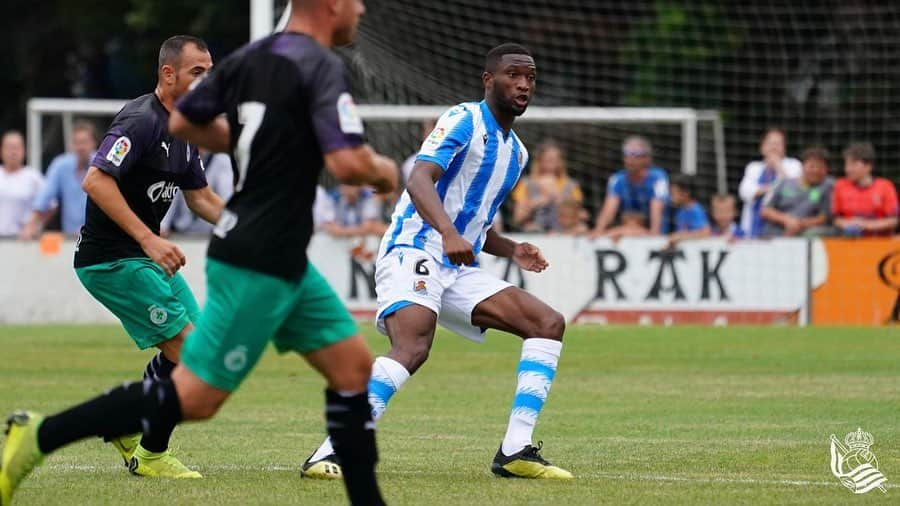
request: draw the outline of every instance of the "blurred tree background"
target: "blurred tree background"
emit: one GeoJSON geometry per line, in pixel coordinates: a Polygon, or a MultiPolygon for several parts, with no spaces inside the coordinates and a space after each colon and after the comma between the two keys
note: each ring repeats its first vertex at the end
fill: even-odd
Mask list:
{"type": "MultiPolygon", "coordinates": [[[[782,125],[788,132],[789,152],[796,155],[806,144],[821,143],[834,152],[832,174],[840,173],[839,151],[851,140],[870,139],[878,148],[878,173],[900,181],[900,3],[896,0],[793,0],[787,3],[764,0],[522,0],[517,6],[480,0],[369,0],[355,49],[343,53],[354,73],[354,90],[361,103],[446,104],[480,97],[482,59],[488,47],[507,40],[521,41],[533,49],[539,68],[538,105],[686,107],[719,110],[725,119],[729,184],[734,189],[747,161],[756,158],[759,136],[768,125],[782,125]]],[[[34,96],[128,98],[150,91],[154,84],[156,54],[161,41],[177,32],[199,35],[209,42],[214,59],[220,59],[249,39],[249,0],[190,0],[4,0],[0,31],[0,129],[25,127],[25,102],[34,96]]],[[[531,146],[548,136],[555,136],[569,153],[571,172],[582,181],[591,204],[602,198],[606,176],[620,165],[620,140],[629,133],[643,133],[655,141],[658,163],[672,171],[680,166],[680,130],[658,125],[622,126],[548,125],[544,128],[523,125],[520,133],[531,146]]],[[[416,146],[418,125],[407,125],[403,130],[381,124],[370,128],[374,142],[400,159],[416,146]]],[[[709,129],[702,130],[699,164],[702,198],[714,190],[714,160],[709,129]]],[[[59,145],[58,128],[53,142],[47,152],[59,145]]]]}

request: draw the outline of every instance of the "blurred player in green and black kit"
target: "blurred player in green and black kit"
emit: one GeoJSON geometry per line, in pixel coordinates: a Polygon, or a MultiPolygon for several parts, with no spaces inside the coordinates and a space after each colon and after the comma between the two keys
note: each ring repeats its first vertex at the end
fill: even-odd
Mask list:
{"type": "MultiPolygon", "coordinates": [[[[81,231],[74,261],[77,276],[90,294],[114,314],[140,350],[156,347],[160,350],[146,367],[143,378],[168,379],[177,362],[184,339],[198,319],[200,310],[190,289],[178,271],[185,263],[185,256],[176,245],[160,237],[160,224],[178,190],[183,191],[187,202],[197,215],[214,224],[219,219],[224,203],[208,186],[197,148],[171,135],[168,130],[169,113],[194,81],[211,69],[212,61],[204,40],[189,36],[174,36],[165,41],[159,51],[157,89],[124,105],[105,135],[82,184],[88,196],[85,223],[81,231]]],[[[132,473],[148,477],[201,478],[200,474],[187,468],[167,451],[173,426],[147,435],[127,435],[109,440],[121,454],[132,473]]]]}
{"type": "Polygon", "coordinates": [[[141,430],[151,436],[175,423],[211,418],[254,367],[270,339],[280,352],[297,351],[326,378],[326,425],[343,468],[344,480],[352,505],[383,505],[374,472],[377,457],[373,422],[366,392],[373,358],[347,310],[319,272],[307,261],[306,250],[312,231],[312,207],[317,183],[323,164],[342,183],[371,185],[380,192],[394,191],[398,176],[396,163],[374,152],[363,140],[363,126],[351,97],[344,67],[329,47],[351,43],[364,8],[360,0],[292,0],[292,16],[286,30],[240,48],[177,104],[169,123],[172,132],[192,143],[214,151],[231,151],[238,171],[235,192],[217,223],[209,249],[207,266],[208,300],[197,326],[184,342],[180,360],[169,380],[152,378],[141,384],[126,384],[83,404],[46,418],[34,413],[19,412],[10,417],[10,429],[0,472],[0,491],[5,500],[43,456],[64,445],[92,435],[115,437],[141,430]]]}

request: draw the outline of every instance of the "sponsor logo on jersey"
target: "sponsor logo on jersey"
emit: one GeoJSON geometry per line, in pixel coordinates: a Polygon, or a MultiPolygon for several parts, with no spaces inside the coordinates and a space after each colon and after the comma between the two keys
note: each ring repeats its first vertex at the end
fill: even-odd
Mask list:
{"type": "Polygon", "coordinates": [[[121,136],[115,141],[107,154],[106,159],[111,162],[117,167],[119,167],[131,149],[132,144],[129,138],[125,136],[121,136]]]}
{"type": "Polygon", "coordinates": [[[164,141],[161,142],[161,147],[166,151],[166,155],[167,159],[169,157],[169,153],[170,145],[168,144],[164,141]]]}
{"type": "Polygon", "coordinates": [[[165,202],[171,202],[174,198],[179,188],[174,182],[159,181],[159,182],[153,184],[148,188],[146,193],[149,199],[154,203],[161,199],[165,202]]]}
{"type": "Polygon", "coordinates": [[[341,130],[346,134],[355,134],[362,135],[364,130],[362,120],[359,114],[355,103],[350,93],[345,92],[338,97],[337,104],[338,116],[341,130]]]}

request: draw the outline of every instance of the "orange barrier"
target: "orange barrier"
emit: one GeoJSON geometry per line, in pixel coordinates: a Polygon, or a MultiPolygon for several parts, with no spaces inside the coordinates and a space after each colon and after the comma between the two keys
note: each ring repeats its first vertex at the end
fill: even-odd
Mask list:
{"type": "Polygon", "coordinates": [[[876,326],[900,323],[900,236],[891,238],[877,239],[823,239],[827,260],[828,272],[824,283],[813,290],[811,303],[812,323],[828,325],[855,325],[876,326]]]}

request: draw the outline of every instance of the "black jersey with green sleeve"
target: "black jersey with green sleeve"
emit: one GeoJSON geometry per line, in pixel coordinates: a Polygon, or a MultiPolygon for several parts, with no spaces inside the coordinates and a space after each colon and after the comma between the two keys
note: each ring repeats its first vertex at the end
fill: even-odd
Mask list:
{"type": "Polygon", "coordinates": [[[350,93],[345,66],[336,55],[305,34],[285,32],[275,34],[242,47],[223,61],[187,95],[177,103],[178,110],[193,123],[206,124],[222,113],[226,114],[230,127],[232,152],[236,173],[236,188],[210,241],[208,257],[285,279],[296,280],[303,276],[307,263],[306,251],[313,229],[312,211],[318,179],[324,163],[322,154],[363,144],[363,126],[350,93]]]}
{"type": "MultiPolygon", "coordinates": [[[[169,113],[155,94],[150,93],[128,102],[115,117],[90,165],[115,178],[118,188],[129,207],[154,234],[159,234],[161,221],[167,212],[178,190],[194,190],[208,186],[198,149],[168,134],[169,113]]],[[[92,199],[87,197],[85,224],[82,228],[74,259],[74,267],[83,267],[126,258],[147,257],[138,243],[115,223],[92,199]]]]}

